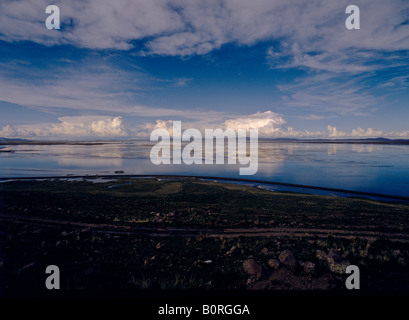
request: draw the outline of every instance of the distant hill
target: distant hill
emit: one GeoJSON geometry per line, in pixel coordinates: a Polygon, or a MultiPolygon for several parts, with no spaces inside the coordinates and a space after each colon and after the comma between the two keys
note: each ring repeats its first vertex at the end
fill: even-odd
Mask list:
{"type": "MultiPolygon", "coordinates": [[[[351,139],[353,138],[343,139],[344,138],[336,139],[307,139],[287,138],[283,137],[279,138],[268,138],[260,137],[259,140],[260,142],[265,141],[272,141],[284,143],[329,143],[362,144],[380,144],[403,145],[409,145],[409,139],[390,139],[381,137],[373,138],[359,138],[351,139]]],[[[71,140],[37,140],[17,139],[13,139],[0,137],[0,145],[8,145],[6,144],[15,145],[86,145],[100,145],[111,142],[110,141],[98,140],[79,141],[71,140]]],[[[131,139],[129,140],[123,140],[125,141],[140,140],[138,139],[131,139]]]]}
{"type": "Polygon", "coordinates": [[[374,144],[390,144],[409,145],[409,139],[391,139],[380,137],[375,138],[359,138],[351,139],[353,138],[343,139],[308,139],[286,138],[275,138],[271,139],[267,138],[260,138],[260,140],[272,141],[281,142],[287,142],[310,143],[340,143],[363,144],[367,143],[374,144]]]}
{"type": "Polygon", "coordinates": [[[363,140],[374,141],[391,141],[391,139],[380,137],[376,138],[369,138],[363,140]]]}
{"type": "Polygon", "coordinates": [[[3,141],[3,142],[22,141],[26,141],[28,140],[20,139],[14,139],[4,138],[0,137],[0,142],[3,141]]]}

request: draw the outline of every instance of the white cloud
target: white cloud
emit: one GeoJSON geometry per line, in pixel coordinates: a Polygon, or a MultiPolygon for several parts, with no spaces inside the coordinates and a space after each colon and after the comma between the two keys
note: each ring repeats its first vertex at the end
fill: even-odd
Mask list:
{"type": "Polygon", "coordinates": [[[164,129],[168,131],[170,135],[173,135],[173,121],[171,120],[166,120],[168,121],[162,120],[156,120],[156,122],[154,123],[146,123],[140,127],[136,134],[139,137],[149,137],[151,132],[154,130],[159,129],[164,129]]]}
{"type": "Polygon", "coordinates": [[[383,131],[381,130],[375,130],[371,128],[368,128],[365,130],[359,127],[353,130],[352,131],[352,136],[359,137],[379,137],[383,135],[383,131]]]}
{"type": "MultiPolygon", "coordinates": [[[[239,130],[237,129],[244,129],[249,130],[250,128],[259,129],[259,135],[270,136],[274,133],[279,131],[281,126],[286,123],[282,116],[276,113],[270,111],[262,112],[258,112],[254,114],[241,116],[223,115],[223,117],[213,118],[206,118],[206,120],[186,121],[182,121],[182,127],[185,129],[194,128],[204,132],[205,129],[215,129],[217,128],[239,130]],[[226,120],[222,121],[224,117],[226,120]]],[[[148,122],[141,126],[138,132],[138,136],[149,136],[151,131],[159,128],[167,130],[172,134],[172,120],[156,120],[156,123],[148,122]]]]}
{"type": "Polygon", "coordinates": [[[45,70],[39,70],[18,62],[8,63],[0,63],[0,100],[34,109],[48,112],[56,111],[63,114],[68,110],[88,114],[108,114],[153,118],[161,117],[198,120],[203,119],[219,119],[227,114],[221,111],[193,109],[188,111],[174,108],[165,108],[153,106],[141,105],[134,102],[138,100],[140,94],[148,92],[156,84],[164,84],[173,87],[180,87],[187,86],[192,79],[188,78],[158,79],[143,73],[139,69],[123,70],[110,63],[109,59],[96,56],[91,60],[87,59],[75,63],[69,62],[69,66],[55,67],[45,70]],[[22,73],[25,77],[21,78],[22,73]]]}
{"type": "Polygon", "coordinates": [[[60,32],[47,30],[44,26],[46,16],[45,9],[50,3],[45,0],[5,1],[1,2],[0,7],[1,17],[0,21],[1,38],[8,41],[27,40],[47,45],[60,44],[71,44],[90,49],[115,49],[126,50],[132,47],[130,41],[169,32],[175,32],[183,27],[183,23],[177,13],[169,9],[167,1],[140,0],[136,1],[124,0],[111,1],[105,0],[71,0],[54,3],[60,6],[62,28],[60,32]]]}
{"type": "MultiPolygon", "coordinates": [[[[286,38],[288,42],[294,44],[283,51],[283,54],[291,53],[295,58],[294,64],[306,65],[319,68],[325,68],[323,61],[335,59],[330,56],[347,48],[354,48],[360,50],[409,50],[408,25],[403,23],[408,19],[408,2],[404,0],[385,1],[381,0],[359,0],[356,4],[360,7],[362,16],[361,29],[357,32],[347,30],[344,23],[346,18],[345,9],[351,2],[344,0],[334,1],[312,0],[308,1],[268,0],[214,0],[202,1],[180,0],[85,0],[69,0],[57,2],[61,10],[63,28],[61,32],[51,32],[44,27],[46,0],[3,0],[0,5],[0,21],[1,39],[8,41],[28,40],[49,45],[54,44],[73,44],[81,47],[95,49],[115,49],[126,50],[132,47],[132,40],[147,40],[145,50],[150,53],[172,55],[204,54],[227,43],[236,43],[240,45],[250,45],[260,41],[286,38]],[[324,51],[321,55],[314,56],[310,53],[317,50],[324,51]]],[[[346,57],[342,56],[334,60],[341,61],[346,57]]]]}
{"type": "MultiPolygon", "coordinates": [[[[60,117],[58,123],[48,123],[28,125],[8,125],[0,129],[0,137],[11,138],[50,139],[116,138],[123,138],[127,139],[133,137],[148,138],[154,129],[162,128],[168,130],[171,135],[173,120],[158,120],[133,127],[125,124],[121,116],[112,117],[106,116],[72,116],[68,117],[60,117]]],[[[374,138],[378,137],[395,138],[402,138],[409,139],[409,131],[387,132],[370,128],[365,129],[358,127],[349,132],[341,130],[329,124],[326,131],[320,131],[298,130],[286,125],[286,122],[281,115],[270,111],[262,112],[258,112],[254,114],[238,116],[230,116],[225,120],[219,119],[215,119],[203,121],[198,120],[192,121],[182,121],[183,130],[190,128],[194,128],[204,132],[206,128],[213,129],[220,128],[225,129],[229,128],[234,130],[243,129],[247,130],[251,128],[258,129],[260,138],[320,138],[325,139],[374,138]]]]}
{"type": "MultiPolygon", "coordinates": [[[[218,128],[227,129],[229,128],[234,130],[243,129],[249,130],[251,128],[258,129],[259,133],[259,137],[266,138],[297,138],[301,139],[306,138],[334,139],[373,138],[381,137],[396,138],[409,138],[409,131],[393,132],[387,132],[370,128],[364,129],[358,127],[349,132],[337,129],[336,126],[328,125],[327,130],[323,131],[297,130],[290,126],[286,126],[286,122],[281,115],[270,111],[262,112],[258,112],[254,114],[240,116],[230,117],[226,120],[216,120],[204,122],[197,121],[185,122],[181,121],[183,130],[190,128],[194,128],[199,130],[203,133],[205,129],[214,129],[218,128]]],[[[148,122],[138,128],[136,135],[140,137],[149,137],[150,133],[155,129],[161,128],[169,131],[172,136],[172,120],[157,120],[153,123],[148,122]]]]}
{"type": "Polygon", "coordinates": [[[348,134],[345,132],[339,131],[337,128],[330,125],[328,125],[328,133],[329,131],[328,137],[331,138],[342,138],[347,136],[348,134]]]}
{"type": "MultiPolygon", "coordinates": [[[[47,45],[68,44],[91,49],[110,49],[129,50],[136,39],[142,48],[137,54],[144,55],[169,55],[182,56],[208,53],[228,43],[233,43],[243,46],[252,45],[260,41],[276,40],[265,55],[272,68],[303,68],[317,73],[309,73],[297,83],[279,86],[286,96],[281,104],[291,107],[301,107],[311,109],[314,113],[330,111],[334,114],[366,115],[380,102],[366,88],[362,78],[350,78],[351,75],[364,74],[371,76],[374,70],[406,64],[409,47],[409,2],[405,0],[359,0],[356,4],[361,8],[361,29],[352,31],[345,28],[345,7],[351,3],[346,0],[329,1],[317,0],[302,1],[294,0],[213,0],[203,1],[181,0],[68,0],[55,2],[61,8],[62,31],[47,30],[44,25],[46,15],[44,11],[49,2],[45,0],[2,0],[0,4],[0,39],[9,42],[27,40],[47,45]]],[[[110,69],[101,73],[79,71],[66,74],[64,70],[53,70],[60,75],[48,81],[25,83],[5,74],[0,78],[0,98],[4,101],[37,108],[62,108],[88,111],[113,112],[138,116],[166,117],[187,115],[184,111],[135,105],[125,99],[136,92],[141,83],[136,75],[118,70],[110,69]]],[[[386,84],[391,91],[394,83],[400,90],[407,87],[407,77],[400,76],[386,84]]],[[[173,86],[186,86],[190,79],[172,79],[173,86]]],[[[204,111],[188,112],[193,117],[208,116],[204,111]]],[[[147,77],[140,77],[148,82],[147,77]]]]}
{"type": "Polygon", "coordinates": [[[28,138],[39,139],[44,138],[46,139],[51,138],[55,139],[62,138],[87,138],[104,137],[108,138],[127,137],[128,135],[121,117],[89,116],[73,116],[69,117],[58,117],[59,123],[52,123],[29,125],[17,125],[13,126],[7,125],[0,130],[0,136],[8,138],[28,138]]]}
{"type": "Polygon", "coordinates": [[[270,136],[280,131],[282,126],[286,123],[282,116],[276,113],[269,111],[262,113],[258,112],[254,114],[244,117],[240,117],[226,120],[223,124],[223,127],[236,130],[240,129],[244,129],[248,130],[252,128],[253,129],[258,129],[261,136],[270,136]]]}
{"type": "MultiPolygon", "coordinates": [[[[122,70],[114,66],[105,58],[96,55],[91,62],[89,58],[61,66],[54,66],[50,64],[49,68],[39,68],[17,62],[9,63],[0,63],[1,72],[0,77],[0,100],[33,108],[46,110],[57,109],[81,110],[82,112],[95,111],[115,112],[117,108],[125,107],[126,98],[130,96],[129,91],[137,92],[140,88],[142,75],[137,71],[130,72],[122,70]]],[[[128,101],[126,112],[132,112],[131,105],[128,101]]]]}
{"type": "Polygon", "coordinates": [[[375,97],[365,84],[365,77],[361,76],[351,77],[326,72],[307,76],[299,79],[291,83],[279,85],[278,88],[284,93],[283,102],[287,107],[300,108],[314,112],[323,112],[335,114],[360,116],[369,114],[372,109],[379,104],[379,98],[375,97]]]}
{"type": "Polygon", "coordinates": [[[327,118],[331,118],[330,116],[326,116],[313,114],[310,114],[305,116],[301,116],[298,118],[305,120],[322,120],[327,118]]]}

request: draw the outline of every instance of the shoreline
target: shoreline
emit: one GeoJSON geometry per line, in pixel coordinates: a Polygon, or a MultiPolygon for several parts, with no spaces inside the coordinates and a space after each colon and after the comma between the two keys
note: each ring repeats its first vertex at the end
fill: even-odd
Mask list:
{"type": "MultiPolygon", "coordinates": [[[[271,142],[283,144],[288,143],[300,143],[329,144],[363,144],[398,145],[409,145],[409,139],[385,139],[381,138],[377,139],[332,139],[295,139],[285,138],[279,139],[264,138],[260,137],[258,142],[271,142]]],[[[153,143],[148,139],[140,139],[118,140],[80,140],[76,141],[68,140],[65,141],[57,140],[44,141],[40,140],[15,140],[11,139],[9,140],[0,140],[0,146],[14,145],[100,145],[116,143],[143,142],[153,143]]]]}
{"type": "MultiPolygon", "coordinates": [[[[339,195],[335,194],[331,194],[332,196],[343,197],[342,194],[346,197],[355,195],[359,196],[363,196],[373,200],[390,202],[391,201],[400,201],[409,202],[409,197],[397,195],[391,195],[378,193],[344,189],[327,187],[315,186],[282,182],[254,179],[250,179],[227,177],[204,176],[196,175],[156,175],[148,174],[130,175],[126,174],[106,175],[97,175],[77,175],[55,176],[22,177],[0,177],[0,183],[7,181],[13,181],[20,180],[24,181],[33,180],[50,180],[73,179],[125,179],[140,178],[163,179],[190,179],[213,180],[218,182],[237,183],[244,185],[249,183],[262,184],[273,186],[280,186],[301,189],[299,193],[321,195],[317,193],[301,192],[306,190],[304,189],[339,193],[339,195]]],[[[297,192],[291,191],[279,190],[279,192],[297,192]]]]}

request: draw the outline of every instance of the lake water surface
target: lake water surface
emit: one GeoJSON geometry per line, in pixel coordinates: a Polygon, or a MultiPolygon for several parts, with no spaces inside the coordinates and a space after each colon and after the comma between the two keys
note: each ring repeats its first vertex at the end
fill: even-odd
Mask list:
{"type": "Polygon", "coordinates": [[[409,145],[354,144],[341,143],[313,143],[281,142],[264,140],[259,142],[259,170],[254,176],[239,176],[239,166],[231,165],[152,165],[149,155],[153,143],[144,141],[111,142],[100,145],[30,145],[0,146],[0,177],[29,177],[71,175],[111,175],[123,170],[125,174],[153,174],[192,175],[246,178],[351,190],[404,196],[409,197],[409,145]]]}

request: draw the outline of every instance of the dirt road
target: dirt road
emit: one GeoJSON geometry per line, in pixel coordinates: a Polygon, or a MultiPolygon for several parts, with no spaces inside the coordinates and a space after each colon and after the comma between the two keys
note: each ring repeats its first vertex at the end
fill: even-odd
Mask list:
{"type": "Polygon", "coordinates": [[[326,238],[330,235],[340,238],[346,238],[348,239],[357,237],[368,240],[375,240],[380,238],[384,238],[388,240],[409,243],[409,235],[402,233],[388,233],[356,229],[354,230],[345,230],[322,228],[291,228],[287,227],[281,228],[213,228],[187,227],[143,227],[108,224],[100,224],[34,217],[30,217],[6,214],[0,214],[0,221],[6,221],[17,224],[31,225],[41,228],[56,228],[76,230],[81,229],[88,229],[93,232],[100,233],[123,235],[141,235],[153,237],[162,237],[177,236],[181,237],[198,236],[234,238],[235,237],[281,237],[298,238],[302,237],[319,238],[326,238]]]}

